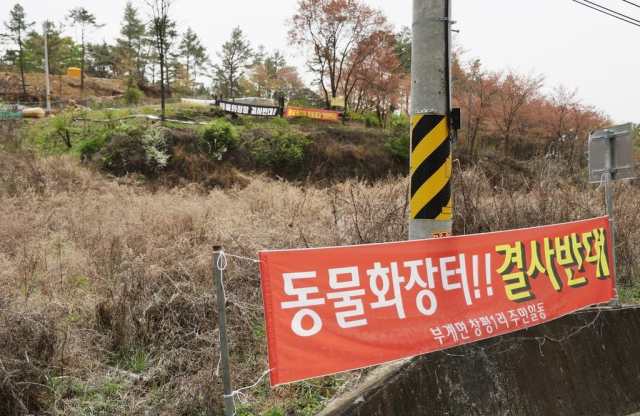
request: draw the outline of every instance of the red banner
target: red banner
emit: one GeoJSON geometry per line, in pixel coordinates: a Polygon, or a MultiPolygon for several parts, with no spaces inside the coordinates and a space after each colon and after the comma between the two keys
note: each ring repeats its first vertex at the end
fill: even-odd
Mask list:
{"type": "Polygon", "coordinates": [[[318,120],[336,122],[340,122],[339,114],[337,111],[325,110],[302,108],[294,107],[287,107],[285,111],[285,118],[295,118],[304,117],[318,120]]]}
{"type": "Polygon", "coordinates": [[[603,218],[521,230],[427,240],[344,247],[260,252],[271,383],[276,385],[378,364],[476,341],[539,324],[593,304],[607,302],[614,296],[608,218],[603,218]]]}

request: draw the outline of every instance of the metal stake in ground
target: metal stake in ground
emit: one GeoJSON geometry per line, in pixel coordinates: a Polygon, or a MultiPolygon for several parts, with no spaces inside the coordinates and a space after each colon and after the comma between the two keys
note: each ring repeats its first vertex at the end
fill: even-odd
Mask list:
{"type": "Polygon", "coordinates": [[[223,376],[224,402],[225,410],[225,416],[233,416],[235,413],[235,407],[231,391],[230,361],[229,356],[227,332],[226,309],[226,302],[223,284],[223,269],[221,266],[221,259],[223,255],[221,246],[214,246],[214,271],[216,284],[216,288],[218,312],[219,336],[220,347],[223,376]]]}

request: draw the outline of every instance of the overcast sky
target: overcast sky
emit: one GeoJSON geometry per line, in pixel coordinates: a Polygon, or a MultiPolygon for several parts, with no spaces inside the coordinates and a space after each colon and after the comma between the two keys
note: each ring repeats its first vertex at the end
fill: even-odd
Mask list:
{"type": "MultiPolygon", "coordinates": [[[[611,117],[615,123],[640,122],[640,28],[594,11],[569,0],[453,0],[453,19],[457,21],[457,43],[467,51],[466,58],[479,57],[486,69],[496,70],[510,68],[525,74],[545,75],[547,92],[561,84],[572,90],[577,89],[584,102],[595,105],[611,117]]],[[[240,26],[253,45],[263,44],[268,50],[278,48],[287,54],[289,62],[302,68],[303,60],[287,47],[285,22],[296,10],[297,0],[176,0],[171,10],[172,17],[177,20],[181,31],[190,26],[201,38],[213,60],[217,59],[215,53],[229,36],[233,27],[240,26]]],[[[61,21],[71,8],[81,6],[96,15],[98,22],[107,25],[91,35],[93,41],[106,40],[111,43],[118,34],[126,0],[20,0],[29,20],[39,24],[46,19],[61,21]]],[[[381,9],[396,27],[411,26],[413,0],[362,0],[372,6],[381,9]]],[[[640,20],[640,9],[621,0],[591,0],[606,7],[640,20]]],[[[146,17],[147,9],[142,0],[132,0],[146,17]]],[[[8,7],[2,7],[1,21],[8,20],[8,7]]],[[[4,0],[2,4],[13,4],[16,0],[4,0]]]]}

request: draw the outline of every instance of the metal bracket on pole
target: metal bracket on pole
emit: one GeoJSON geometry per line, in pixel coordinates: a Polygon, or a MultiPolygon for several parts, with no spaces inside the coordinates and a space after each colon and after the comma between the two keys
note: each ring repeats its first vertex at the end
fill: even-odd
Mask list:
{"type": "Polygon", "coordinates": [[[218,313],[220,349],[223,375],[224,405],[225,409],[225,416],[233,416],[235,413],[235,407],[231,391],[230,363],[228,345],[226,313],[226,302],[223,281],[223,269],[220,265],[223,254],[221,246],[213,246],[214,256],[214,270],[216,287],[217,309],[218,313]]]}
{"type": "Polygon", "coordinates": [[[457,23],[457,22],[447,17],[442,17],[438,18],[432,18],[422,19],[415,22],[413,22],[412,27],[414,27],[417,25],[430,22],[435,22],[442,21],[447,22],[453,25],[457,23]]]}
{"type": "Polygon", "coordinates": [[[411,116],[419,114],[440,114],[441,112],[434,108],[431,108],[427,109],[423,109],[411,112],[411,116]]]}
{"type": "Polygon", "coordinates": [[[628,135],[630,132],[625,130],[625,131],[616,132],[612,130],[606,129],[604,132],[603,136],[599,136],[591,138],[595,141],[600,140],[604,140],[608,138],[610,139],[608,140],[614,139],[614,138],[628,135]]]}

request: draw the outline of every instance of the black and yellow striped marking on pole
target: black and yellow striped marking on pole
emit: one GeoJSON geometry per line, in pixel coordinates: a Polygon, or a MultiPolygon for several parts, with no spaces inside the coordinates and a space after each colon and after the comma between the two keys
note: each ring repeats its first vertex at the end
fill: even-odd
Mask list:
{"type": "Polygon", "coordinates": [[[441,114],[417,114],[412,116],[411,141],[412,150],[411,159],[411,219],[451,220],[452,216],[451,184],[450,180],[451,172],[451,143],[449,137],[448,121],[446,116],[441,114]]]}

